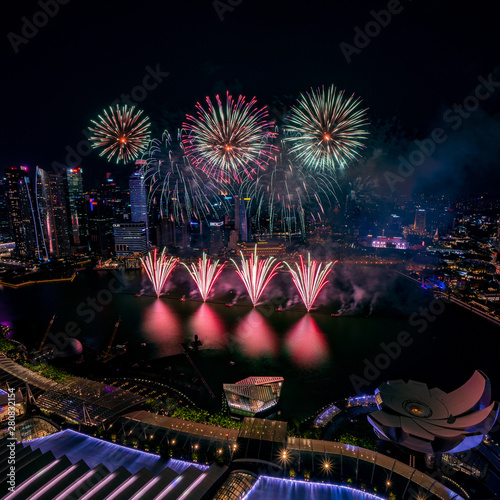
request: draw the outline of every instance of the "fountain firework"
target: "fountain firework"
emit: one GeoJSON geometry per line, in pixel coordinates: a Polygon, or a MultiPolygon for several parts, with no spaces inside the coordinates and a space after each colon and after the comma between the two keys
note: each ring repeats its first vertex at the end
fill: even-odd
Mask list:
{"type": "Polygon", "coordinates": [[[274,257],[268,257],[267,259],[259,261],[257,254],[257,246],[255,246],[254,252],[247,261],[240,250],[241,260],[241,269],[233,259],[231,259],[236,268],[236,272],[243,282],[254,306],[255,307],[261,296],[264,290],[274,276],[281,265],[274,257]]]}
{"type": "Polygon", "coordinates": [[[209,260],[204,252],[203,257],[198,260],[198,264],[191,264],[190,267],[183,263],[184,266],[188,271],[191,277],[196,284],[203,299],[205,302],[224,267],[225,263],[218,265],[218,260],[212,263],[210,258],[209,260]]]}
{"type": "Polygon", "coordinates": [[[164,286],[169,276],[175,267],[179,259],[173,257],[167,258],[164,248],[159,257],[157,257],[157,248],[152,251],[154,252],[150,252],[145,259],[141,258],[141,262],[146,272],[148,277],[153,285],[157,297],[159,297],[164,286]]]}
{"type": "Polygon", "coordinates": [[[304,262],[302,256],[300,256],[300,264],[295,262],[296,270],[291,267],[290,264],[286,263],[292,276],[293,281],[297,289],[308,312],[310,311],[319,293],[328,282],[326,279],[332,267],[337,261],[333,262],[328,262],[323,269],[322,264],[315,261],[311,261],[310,254],[308,252],[307,265],[304,262]]]}

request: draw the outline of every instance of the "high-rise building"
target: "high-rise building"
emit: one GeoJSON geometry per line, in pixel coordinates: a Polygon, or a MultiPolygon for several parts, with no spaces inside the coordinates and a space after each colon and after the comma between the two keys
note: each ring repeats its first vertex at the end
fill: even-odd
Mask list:
{"type": "Polygon", "coordinates": [[[46,260],[48,256],[43,233],[40,226],[40,219],[38,215],[38,208],[34,191],[28,173],[28,167],[20,166],[22,167],[12,167],[6,171],[7,187],[7,205],[9,216],[9,223],[11,236],[16,245],[13,255],[20,258],[46,260]]]}
{"type": "Polygon", "coordinates": [[[423,234],[425,233],[426,225],[426,210],[424,209],[417,209],[415,213],[414,230],[415,232],[419,234],[423,234]]]}
{"type": "Polygon", "coordinates": [[[52,256],[60,256],[70,253],[70,245],[68,224],[67,201],[63,175],[55,173],[49,173],[38,167],[36,169],[36,200],[39,217],[45,243],[48,253],[52,256]]]}
{"type": "Polygon", "coordinates": [[[83,192],[82,168],[78,167],[76,168],[68,168],[66,172],[67,174],[68,195],[70,223],[70,234],[73,245],[81,245],[85,243],[87,238],[87,227],[85,209],[85,200],[83,192]]]}
{"type": "Polygon", "coordinates": [[[147,252],[146,230],[146,226],[144,222],[123,223],[113,224],[113,228],[115,245],[115,252],[117,256],[126,256],[136,252],[143,253],[147,252]]]}
{"type": "Polygon", "coordinates": [[[97,193],[85,194],[85,202],[87,209],[87,214],[89,238],[89,244],[92,251],[103,255],[107,255],[114,250],[113,223],[113,213],[112,208],[107,200],[100,199],[97,193]]]}
{"type": "Polygon", "coordinates": [[[132,222],[145,222],[146,234],[147,241],[149,241],[148,226],[148,218],[147,195],[144,176],[140,171],[136,171],[130,176],[129,181],[130,197],[131,219],[132,222]]]}
{"type": "Polygon", "coordinates": [[[8,210],[7,187],[7,180],[7,178],[0,179],[0,242],[8,242],[12,241],[10,233],[9,219],[8,210]]]}
{"type": "Polygon", "coordinates": [[[246,210],[245,199],[236,196],[234,197],[235,203],[235,229],[238,233],[239,241],[245,242],[249,241],[250,237],[250,227],[246,210]]]}

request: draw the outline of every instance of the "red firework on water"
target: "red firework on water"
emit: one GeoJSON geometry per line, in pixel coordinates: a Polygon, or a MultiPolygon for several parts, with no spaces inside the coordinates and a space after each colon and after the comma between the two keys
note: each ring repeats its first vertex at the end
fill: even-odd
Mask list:
{"type": "Polygon", "coordinates": [[[198,260],[198,264],[191,264],[190,267],[183,263],[184,266],[188,271],[191,277],[196,284],[203,299],[203,301],[206,301],[212,290],[215,283],[223,270],[225,263],[218,265],[219,261],[217,260],[212,263],[210,258],[209,260],[204,252],[203,257],[198,260]]]}
{"type": "Polygon", "coordinates": [[[152,284],[158,298],[159,297],[168,278],[177,264],[179,259],[172,257],[168,258],[165,254],[165,248],[157,258],[157,249],[152,250],[145,258],[141,258],[141,262],[152,284]]]}
{"type": "Polygon", "coordinates": [[[141,120],[142,110],[135,111],[135,106],[129,107],[126,105],[122,106],[116,105],[116,108],[110,107],[109,112],[104,109],[104,116],[98,115],[98,121],[90,120],[96,127],[88,127],[93,134],[90,138],[93,149],[101,149],[100,156],[106,155],[109,162],[116,154],[116,163],[120,162],[127,163],[137,158],[147,147],[150,136],[150,126],[149,117],[143,117],[141,120]]]}
{"type": "Polygon", "coordinates": [[[328,282],[326,278],[331,270],[331,267],[338,261],[332,262],[328,262],[323,269],[323,264],[311,260],[309,252],[306,265],[301,255],[300,258],[300,263],[295,263],[296,269],[286,262],[285,263],[288,267],[295,285],[308,312],[310,311],[314,303],[320,292],[328,282]]]}
{"type": "Polygon", "coordinates": [[[214,105],[208,96],[206,100],[208,106],[206,110],[200,103],[196,104],[197,116],[187,115],[183,128],[182,142],[184,146],[185,153],[193,167],[199,168],[220,182],[241,182],[243,176],[253,177],[257,170],[264,168],[273,157],[277,148],[268,143],[269,139],[276,137],[276,133],[272,131],[274,123],[267,120],[268,114],[267,107],[257,108],[255,96],[247,103],[245,96],[240,95],[236,101],[227,91],[225,104],[217,94],[214,105]]]}
{"type": "Polygon", "coordinates": [[[240,250],[241,260],[241,268],[232,258],[231,260],[236,268],[236,272],[243,282],[245,286],[254,307],[256,306],[264,290],[272,279],[276,274],[281,265],[274,257],[268,257],[267,259],[259,261],[257,254],[257,244],[248,261],[240,250]]]}

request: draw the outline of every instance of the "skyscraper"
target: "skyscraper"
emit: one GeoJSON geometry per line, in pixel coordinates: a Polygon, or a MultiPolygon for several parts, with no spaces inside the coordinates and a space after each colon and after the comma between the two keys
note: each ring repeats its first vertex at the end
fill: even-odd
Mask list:
{"type": "Polygon", "coordinates": [[[28,167],[20,166],[22,167],[12,167],[6,171],[7,187],[7,204],[9,216],[9,225],[12,238],[16,245],[13,254],[20,258],[46,260],[48,255],[43,233],[40,226],[40,221],[36,199],[28,173],[28,167]]]}
{"type": "Polygon", "coordinates": [[[37,197],[38,214],[40,218],[40,222],[49,255],[61,256],[70,253],[70,246],[68,224],[67,201],[63,175],[59,174],[49,173],[38,167],[36,168],[37,183],[36,187],[37,197]]]}
{"type": "Polygon", "coordinates": [[[426,225],[426,210],[424,209],[417,209],[415,213],[414,230],[419,234],[423,234],[425,233],[426,225]]]}
{"type": "Polygon", "coordinates": [[[130,196],[131,218],[132,222],[144,222],[146,227],[146,235],[147,241],[149,241],[148,222],[148,218],[147,195],[144,176],[140,171],[136,171],[130,176],[129,181],[130,196]]]}
{"type": "Polygon", "coordinates": [[[247,214],[246,211],[245,200],[237,196],[234,197],[235,203],[235,229],[238,233],[239,241],[245,242],[249,241],[250,234],[247,214]]]}
{"type": "Polygon", "coordinates": [[[98,193],[85,194],[85,202],[87,209],[89,240],[90,249],[102,255],[107,255],[114,250],[113,223],[113,211],[108,201],[100,199],[98,193]]]}
{"type": "Polygon", "coordinates": [[[84,243],[87,235],[85,211],[83,190],[82,173],[83,173],[82,168],[79,167],[75,168],[68,168],[66,172],[67,174],[68,195],[70,223],[70,233],[73,245],[80,245],[84,243]]]}

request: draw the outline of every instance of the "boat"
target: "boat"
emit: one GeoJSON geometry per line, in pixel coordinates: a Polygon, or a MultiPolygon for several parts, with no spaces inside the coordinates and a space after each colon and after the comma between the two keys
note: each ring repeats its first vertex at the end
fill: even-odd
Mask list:
{"type": "Polygon", "coordinates": [[[182,302],[186,301],[186,300],[185,296],[182,296],[179,300],[182,302]]]}
{"type": "Polygon", "coordinates": [[[333,317],[337,317],[341,315],[338,313],[332,313],[331,316],[333,317]]]}
{"type": "Polygon", "coordinates": [[[283,311],[283,307],[280,305],[274,310],[278,312],[279,312],[283,311]]]}
{"type": "Polygon", "coordinates": [[[226,302],[225,307],[231,307],[234,305],[231,303],[227,303],[226,302]]]}
{"type": "Polygon", "coordinates": [[[141,297],[141,294],[139,293],[134,295],[136,297],[141,297]]]}

